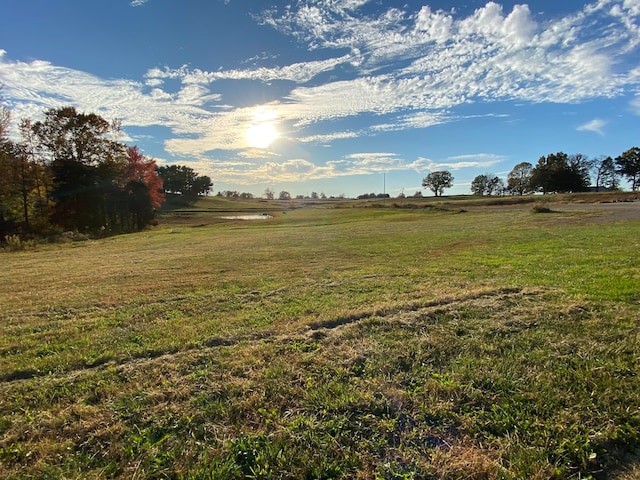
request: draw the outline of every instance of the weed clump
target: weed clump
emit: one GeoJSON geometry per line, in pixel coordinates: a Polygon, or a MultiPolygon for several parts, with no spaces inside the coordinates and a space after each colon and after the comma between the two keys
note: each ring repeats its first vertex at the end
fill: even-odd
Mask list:
{"type": "Polygon", "coordinates": [[[16,234],[14,235],[5,235],[4,239],[5,249],[8,251],[20,251],[32,248],[35,246],[36,242],[33,240],[25,240],[16,234]]]}
{"type": "Polygon", "coordinates": [[[548,207],[539,205],[534,205],[532,208],[532,213],[537,213],[535,214],[544,213],[554,213],[554,211],[548,207]]]}

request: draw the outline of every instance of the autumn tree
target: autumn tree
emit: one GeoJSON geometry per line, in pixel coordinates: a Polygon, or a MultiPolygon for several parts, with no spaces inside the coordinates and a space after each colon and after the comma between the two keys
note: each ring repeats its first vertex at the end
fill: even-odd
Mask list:
{"type": "Polygon", "coordinates": [[[146,185],[149,190],[150,201],[153,208],[157,208],[164,202],[163,182],[157,171],[157,166],[156,161],[143,155],[136,146],[126,148],[128,164],[125,176],[126,181],[137,181],[146,185]]]}
{"type": "Polygon", "coordinates": [[[422,186],[428,188],[434,192],[435,197],[442,196],[444,189],[452,187],[454,178],[449,171],[436,171],[432,172],[425,177],[422,182],[422,186]]]}
{"type": "Polygon", "coordinates": [[[9,126],[10,124],[10,117],[11,119],[10,110],[2,103],[2,97],[0,97],[0,143],[7,140],[9,126]]]}
{"type": "Polygon", "coordinates": [[[0,176],[0,234],[2,238],[9,233],[12,226],[11,209],[9,205],[11,197],[11,188],[13,185],[9,177],[10,166],[12,157],[11,154],[11,145],[7,137],[7,132],[9,127],[10,115],[10,111],[0,101],[0,172],[4,172],[0,176]]]}
{"type": "Polygon", "coordinates": [[[68,230],[95,231],[105,226],[106,220],[103,198],[106,190],[110,189],[126,168],[125,149],[104,137],[110,127],[109,123],[101,117],[95,114],[78,113],[74,107],[64,107],[59,109],[51,109],[45,113],[45,119],[34,123],[32,129],[42,149],[48,156],[53,178],[51,197],[54,203],[52,218],[55,223],[68,230]]]}
{"type": "MultiPolygon", "coordinates": [[[[10,115],[8,108],[3,110],[0,121],[0,238],[9,233],[31,233],[34,227],[41,228],[46,221],[46,212],[42,208],[44,193],[42,188],[46,170],[33,159],[28,143],[10,140],[3,133],[8,131],[10,115]]],[[[21,122],[21,129],[23,136],[25,122],[21,122]]]]}
{"type": "Polygon", "coordinates": [[[0,197],[2,204],[2,214],[4,220],[5,215],[22,224],[26,230],[30,230],[31,196],[31,192],[34,188],[33,178],[34,178],[33,166],[28,160],[24,150],[20,144],[10,141],[5,141],[1,147],[2,153],[0,153],[0,169],[3,174],[3,180],[0,186],[0,197]]]}
{"type": "Polygon", "coordinates": [[[18,167],[17,169],[18,162],[14,154],[14,145],[6,139],[0,139],[0,172],[3,172],[0,176],[0,239],[4,238],[5,235],[13,233],[19,221],[20,211],[20,182],[17,177],[18,167]]]}
{"type": "Polygon", "coordinates": [[[636,147],[633,147],[619,155],[621,156],[616,157],[615,162],[618,167],[617,171],[627,179],[631,183],[633,191],[637,191],[640,184],[640,148],[636,147]]]}
{"type": "Polygon", "coordinates": [[[158,174],[155,160],[145,157],[136,146],[126,148],[127,160],[127,166],[121,181],[121,221],[125,230],[138,230],[142,228],[153,220],[155,211],[164,201],[163,185],[162,180],[158,174]]]}
{"type": "Polygon", "coordinates": [[[156,172],[155,161],[144,157],[136,147],[130,147],[109,138],[114,126],[98,115],[79,113],[73,106],[47,110],[44,120],[33,123],[30,127],[35,143],[52,177],[49,197],[53,204],[51,216],[52,222],[64,229],[91,232],[114,233],[141,229],[152,220],[154,210],[162,203],[161,181],[156,172]]]}

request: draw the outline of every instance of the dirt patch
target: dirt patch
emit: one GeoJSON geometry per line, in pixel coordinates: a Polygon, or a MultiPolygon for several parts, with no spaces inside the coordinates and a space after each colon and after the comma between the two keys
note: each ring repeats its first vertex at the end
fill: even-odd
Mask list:
{"type": "Polygon", "coordinates": [[[563,204],[555,206],[556,210],[567,212],[579,212],[590,213],[594,215],[593,220],[599,222],[614,222],[640,220],[640,201],[634,201],[632,202],[621,202],[593,204],[563,204]]]}

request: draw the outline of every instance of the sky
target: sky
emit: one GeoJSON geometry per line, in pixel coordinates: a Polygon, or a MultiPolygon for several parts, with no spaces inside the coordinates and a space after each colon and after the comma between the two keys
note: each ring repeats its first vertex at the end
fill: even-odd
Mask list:
{"type": "Polygon", "coordinates": [[[214,192],[232,190],[262,196],[266,189],[298,195],[356,196],[365,193],[412,194],[423,190],[421,180],[432,171],[449,170],[455,185],[444,194],[469,194],[472,179],[487,172],[503,178],[520,162],[536,163],[540,157],[560,151],[592,157],[617,156],[640,143],[640,0],[498,2],[430,0],[0,0],[0,94],[12,113],[14,133],[20,118],[39,120],[47,109],[68,106],[123,123],[119,140],[138,147],[161,165],[182,164],[212,178],[214,192]]]}

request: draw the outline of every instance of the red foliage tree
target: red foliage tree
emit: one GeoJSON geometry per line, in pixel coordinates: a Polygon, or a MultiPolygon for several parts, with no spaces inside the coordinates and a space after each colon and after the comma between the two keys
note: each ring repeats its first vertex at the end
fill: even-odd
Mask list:
{"type": "Polygon", "coordinates": [[[162,178],[157,173],[155,160],[146,157],[139,151],[137,146],[127,147],[127,156],[128,164],[125,176],[125,183],[131,181],[138,181],[144,184],[148,187],[152,205],[155,208],[159,207],[164,201],[163,184],[162,178]]]}

